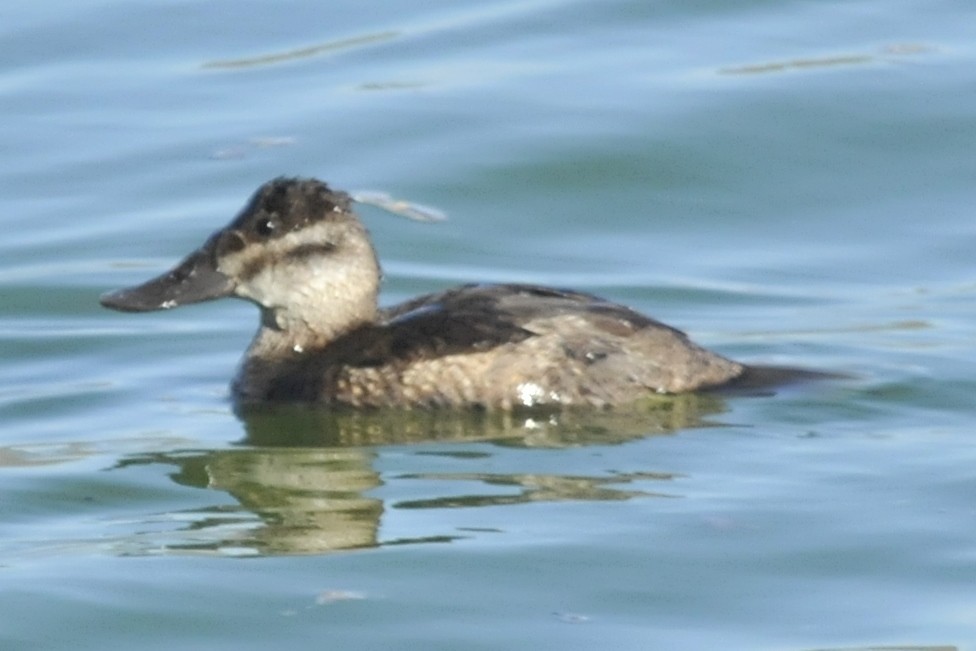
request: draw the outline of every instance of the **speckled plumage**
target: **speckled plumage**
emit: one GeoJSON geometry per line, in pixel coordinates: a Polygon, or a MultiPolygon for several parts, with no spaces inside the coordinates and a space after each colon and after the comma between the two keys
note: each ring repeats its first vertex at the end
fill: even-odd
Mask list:
{"type": "Polygon", "coordinates": [[[584,293],[521,284],[469,285],[417,298],[389,309],[378,309],[379,265],[367,233],[351,209],[348,197],[315,180],[277,179],[261,187],[238,216],[170,272],[140,286],[107,294],[101,301],[110,308],[133,311],[161,309],[227,295],[254,301],[262,310],[261,325],[232,387],[240,403],[294,401],[367,407],[477,406],[505,410],[523,406],[552,405],[606,406],[631,402],[652,393],[681,393],[722,385],[744,374],[745,367],[693,344],[684,333],[627,308],[584,293]]]}

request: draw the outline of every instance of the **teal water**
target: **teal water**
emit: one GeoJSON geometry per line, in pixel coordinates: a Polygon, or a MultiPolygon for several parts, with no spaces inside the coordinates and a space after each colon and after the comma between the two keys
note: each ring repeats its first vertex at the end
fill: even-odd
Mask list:
{"type": "Polygon", "coordinates": [[[975,8],[963,0],[883,2],[574,2],[386,3],[382,14],[356,3],[109,2],[44,1],[0,10],[0,199],[5,227],[0,258],[0,649],[533,648],[976,649],[976,472],[972,256],[976,126],[975,8]],[[449,221],[426,226],[362,208],[385,264],[385,303],[466,281],[527,281],[570,286],[615,298],[689,332],[700,342],[739,360],[823,369],[851,376],[756,397],[682,398],[643,412],[528,419],[424,414],[349,417],[294,411],[235,418],[226,388],[257,321],[253,307],[231,301],[160,314],[120,315],[98,307],[98,294],[161,272],[229,219],[258,184],[278,174],[315,175],[347,190],[378,190],[445,211],[449,221]]]}

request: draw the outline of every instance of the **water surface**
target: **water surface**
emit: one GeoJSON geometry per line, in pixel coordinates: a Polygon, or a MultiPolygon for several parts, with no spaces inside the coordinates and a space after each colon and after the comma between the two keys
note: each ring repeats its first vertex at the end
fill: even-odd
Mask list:
{"type": "Polygon", "coordinates": [[[393,4],[381,16],[352,2],[318,3],[143,2],[43,1],[0,11],[0,140],[7,162],[0,176],[6,230],[0,249],[0,645],[5,649],[252,649],[330,645],[355,648],[615,648],[832,649],[976,647],[976,449],[973,445],[973,282],[976,77],[971,33],[976,11],[964,1],[683,3],[547,1],[393,4]],[[381,191],[444,210],[449,221],[427,226],[362,208],[384,263],[384,303],[468,281],[537,281],[601,293],[690,332],[696,340],[740,360],[823,369],[852,376],[752,397],[686,397],[623,413],[528,416],[399,414],[339,417],[300,409],[235,417],[226,387],[257,322],[253,307],[231,301],[160,314],[120,315],[99,308],[98,294],[161,272],[230,218],[258,184],[279,174],[318,176],[343,189],[381,191]]]}

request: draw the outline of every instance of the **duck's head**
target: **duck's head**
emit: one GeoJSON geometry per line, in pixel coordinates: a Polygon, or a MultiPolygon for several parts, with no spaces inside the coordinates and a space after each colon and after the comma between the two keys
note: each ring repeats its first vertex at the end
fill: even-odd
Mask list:
{"type": "Polygon", "coordinates": [[[101,296],[101,304],[111,309],[136,312],[159,310],[229,296],[247,299],[261,307],[264,326],[285,330],[301,326],[328,336],[355,323],[374,319],[380,271],[368,234],[352,210],[349,195],[331,189],[319,180],[279,178],[262,185],[232,222],[209,237],[202,246],[169,271],[140,285],[110,292],[101,296]]]}

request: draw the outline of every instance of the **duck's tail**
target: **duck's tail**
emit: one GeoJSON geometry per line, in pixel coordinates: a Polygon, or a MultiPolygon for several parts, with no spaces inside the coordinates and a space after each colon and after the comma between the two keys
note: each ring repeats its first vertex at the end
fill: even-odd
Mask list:
{"type": "Polygon", "coordinates": [[[762,365],[747,365],[739,376],[726,383],[716,387],[712,391],[723,394],[744,395],[773,395],[777,389],[791,385],[825,380],[852,379],[851,375],[841,373],[782,366],[762,365]]]}

